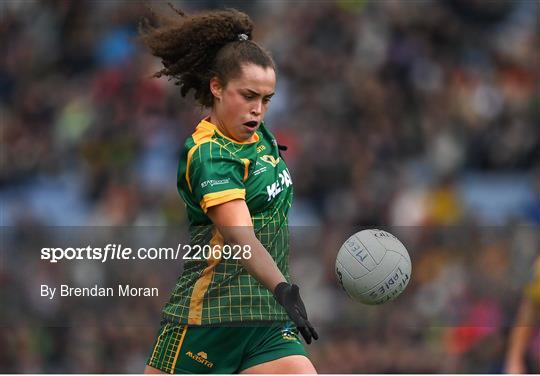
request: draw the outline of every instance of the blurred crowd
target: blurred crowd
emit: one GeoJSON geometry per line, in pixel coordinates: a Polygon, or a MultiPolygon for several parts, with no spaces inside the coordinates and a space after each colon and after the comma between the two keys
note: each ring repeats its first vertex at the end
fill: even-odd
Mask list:
{"type": "MultiPolygon", "coordinates": [[[[535,0],[439,0],[231,1],[203,0],[170,2],[188,13],[211,8],[235,7],[248,13],[256,24],[254,38],[272,52],[278,67],[278,87],[265,120],[281,144],[289,146],[284,155],[293,176],[295,196],[290,223],[300,235],[291,255],[292,274],[305,291],[306,305],[322,333],[320,342],[308,349],[319,372],[450,372],[499,372],[507,335],[532,258],[539,254],[540,188],[540,3],[535,0]],[[414,277],[404,296],[394,303],[373,309],[346,301],[333,278],[333,261],[340,244],[352,233],[366,227],[389,227],[411,250],[414,277]]],[[[170,82],[151,78],[161,65],[137,40],[139,22],[154,11],[175,15],[165,3],[120,1],[0,1],[0,114],[0,187],[2,239],[1,290],[23,275],[34,286],[52,272],[35,262],[16,261],[7,239],[19,239],[44,226],[186,226],[185,208],[176,190],[176,170],[182,143],[205,113],[170,82]]],[[[2,308],[0,331],[0,372],[140,372],[158,327],[160,301],[128,308],[140,325],[112,325],[88,314],[88,324],[47,327],[40,324],[40,300],[27,298],[25,313],[2,308]]],[[[531,345],[532,361],[540,362],[540,338],[531,345]]],[[[139,282],[156,283],[155,274],[139,272],[139,282]]],[[[53,312],[76,312],[57,306],[53,312]]]]}

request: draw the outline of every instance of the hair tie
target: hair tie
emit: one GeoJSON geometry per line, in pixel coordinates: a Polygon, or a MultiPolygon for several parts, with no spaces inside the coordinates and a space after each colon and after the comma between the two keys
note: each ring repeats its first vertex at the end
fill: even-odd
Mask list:
{"type": "Polygon", "coordinates": [[[247,34],[241,33],[240,35],[239,33],[237,37],[239,41],[247,41],[249,38],[247,34]]]}

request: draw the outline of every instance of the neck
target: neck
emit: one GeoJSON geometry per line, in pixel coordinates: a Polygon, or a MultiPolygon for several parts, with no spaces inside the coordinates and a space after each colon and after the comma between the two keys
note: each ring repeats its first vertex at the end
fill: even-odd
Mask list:
{"type": "Polygon", "coordinates": [[[230,134],[227,132],[225,127],[223,124],[216,115],[214,111],[212,111],[210,115],[210,122],[215,125],[220,132],[224,135],[230,138],[232,138],[230,134]]]}

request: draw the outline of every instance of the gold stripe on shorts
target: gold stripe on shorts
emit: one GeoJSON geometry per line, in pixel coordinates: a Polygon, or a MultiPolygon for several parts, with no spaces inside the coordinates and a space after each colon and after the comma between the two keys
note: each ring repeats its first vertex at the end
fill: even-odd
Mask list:
{"type": "Polygon", "coordinates": [[[160,332],[148,363],[149,365],[166,373],[174,374],[176,366],[182,345],[187,331],[188,325],[179,325],[171,323],[167,323],[160,332]]]}
{"type": "Polygon", "coordinates": [[[178,345],[176,351],[173,362],[171,368],[170,373],[173,374],[175,369],[175,368],[182,345],[187,331],[188,325],[185,325],[178,345]]]}
{"type": "Polygon", "coordinates": [[[160,344],[160,342],[164,333],[166,332],[167,328],[167,327],[171,324],[167,323],[164,328],[159,335],[156,341],[152,354],[150,358],[150,364],[155,364],[156,359],[155,356],[160,344]]]}

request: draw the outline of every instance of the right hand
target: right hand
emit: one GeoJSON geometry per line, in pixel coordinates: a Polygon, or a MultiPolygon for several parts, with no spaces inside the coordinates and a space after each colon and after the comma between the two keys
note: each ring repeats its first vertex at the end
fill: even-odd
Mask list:
{"type": "Polygon", "coordinates": [[[291,319],[296,325],[308,345],[311,343],[312,339],[318,340],[318,334],[308,320],[305,307],[299,293],[299,287],[294,284],[290,284],[286,282],[281,282],[274,288],[274,295],[279,304],[283,306],[291,319]]]}

